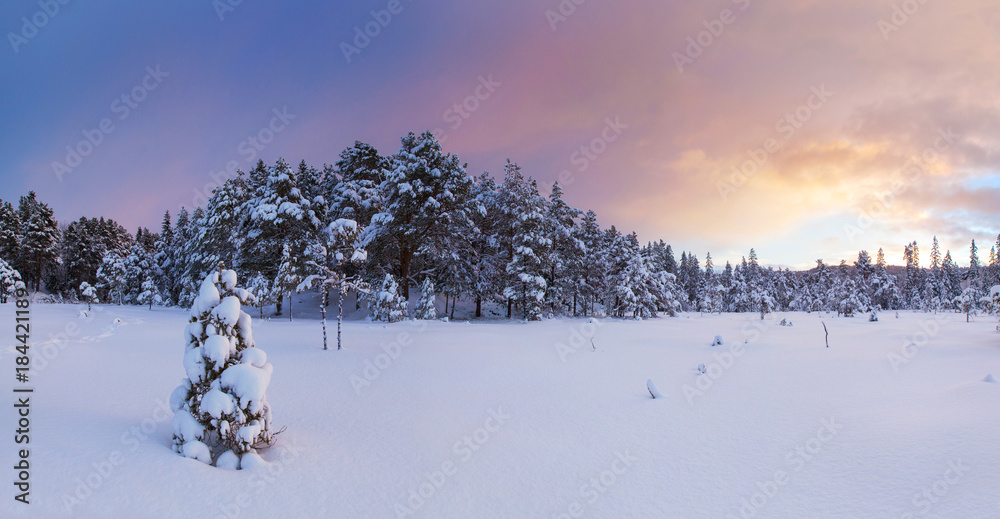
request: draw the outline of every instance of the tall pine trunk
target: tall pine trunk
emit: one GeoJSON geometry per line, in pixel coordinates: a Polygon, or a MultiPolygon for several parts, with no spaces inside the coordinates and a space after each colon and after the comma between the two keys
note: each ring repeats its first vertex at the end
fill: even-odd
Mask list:
{"type": "Polygon", "coordinates": [[[343,317],[343,310],[344,288],[342,283],[339,289],[338,302],[338,326],[337,331],[338,351],[342,349],[341,338],[341,332],[343,317]]]}
{"type": "Polygon", "coordinates": [[[327,327],[326,310],[328,303],[329,296],[328,291],[329,291],[328,287],[324,286],[324,291],[323,300],[320,309],[321,309],[321,313],[323,336],[323,349],[326,350],[328,349],[327,342],[327,327]]]}

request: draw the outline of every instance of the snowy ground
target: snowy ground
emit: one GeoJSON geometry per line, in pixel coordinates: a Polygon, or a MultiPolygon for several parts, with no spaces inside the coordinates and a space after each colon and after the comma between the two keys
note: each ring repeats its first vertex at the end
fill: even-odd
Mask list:
{"type": "MultiPolygon", "coordinates": [[[[762,322],[754,315],[684,316],[636,322],[566,319],[534,323],[346,323],[344,351],[322,351],[317,320],[254,320],[255,339],[276,367],[268,395],[278,426],[287,426],[276,447],[262,453],[269,466],[232,473],[173,454],[167,399],[182,377],[184,311],[174,309],[98,306],[87,319],[77,315],[82,306],[38,304],[31,309],[35,357],[31,419],[31,506],[15,503],[10,482],[0,505],[0,517],[60,518],[489,517],[662,517],[666,518],[785,517],[986,518],[1000,514],[1000,384],[982,381],[989,373],[1000,379],[1000,338],[992,316],[968,324],[957,314],[883,313],[881,322],[803,314],[777,314],[762,322]],[[665,398],[652,400],[645,385],[650,378],[665,398]],[[830,349],[824,347],[821,319],[830,327],[830,349]],[[717,333],[727,341],[722,347],[708,346],[717,333]],[[792,320],[794,327],[776,326],[781,317],[792,320]],[[695,367],[704,363],[709,374],[699,375],[695,367]]],[[[15,413],[9,388],[2,412],[0,458],[7,482],[13,477],[15,413]]],[[[0,372],[13,388],[14,358],[11,346],[0,352],[0,372]]],[[[13,324],[13,304],[0,305],[0,319],[13,324]]]]}

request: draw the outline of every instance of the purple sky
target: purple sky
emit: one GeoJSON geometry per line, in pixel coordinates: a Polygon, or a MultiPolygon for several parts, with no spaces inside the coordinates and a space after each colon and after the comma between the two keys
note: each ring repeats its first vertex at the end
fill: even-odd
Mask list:
{"type": "Polygon", "coordinates": [[[157,229],[163,212],[203,201],[197,194],[233,161],[246,171],[257,158],[323,165],[356,140],[369,141],[386,154],[396,151],[403,133],[430,129],[477,174],[487,170],[499,175],[508,156],[547,189],[561,174],[569,204],[597,211],[602,224],[638,232],[642,241],[662,238],[680,249],[736,261],[755,246],[763,262],[807,268],[819,257],[831,263],[885,246],[889,262],[899,263],[904,243],[917,239],[927,255],[934,234],[962,265],[968,262],[968,240],[977,238],[984,261],[1000,229],[998,74],[1000,59],[1000,5],[988,0],[828,1],[600,1],[419,2],[243,3],[219,16],[214,3],[70,2],[49,18],[37,2],[5,2],[0,10],[7,46],[1,50],[0,156],[3,160],[0,197],[11,201],[33,188],[63,222],[83,216],[111,216],[133,231],[139,224],[157,229]],[[52,163],[67,163],[67,146],[77,147],[86,132],[102,141],[59,179],[52,163]],[[342,43],[351,44],[365,25],[378,34],[346,59],[342,43]],[[391,7],[396,11],[382,27],[371,13],[391,7]],[[271,140],[257,151],[247,140],[255,135],[271,140]],[[46,22],[35,33],[21,18],[46,22]],[[734,178],[732,171],[742,166],[751,175],[734,178]],[[290,113],[286,125],[274,111],[290,113]]]}

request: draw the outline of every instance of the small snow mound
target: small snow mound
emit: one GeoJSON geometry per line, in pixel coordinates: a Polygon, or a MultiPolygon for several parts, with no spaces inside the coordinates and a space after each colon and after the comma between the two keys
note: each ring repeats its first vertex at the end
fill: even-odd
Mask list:
{"type": "Polygon", "coordinates": [[[240,457],[231,450],[228,450],[220,455],[216,462],[216,467],[228,470],[238,470],[240,463],[240,457]]]}
{"type": "Polygon", "coordinates": [[[992,374],[988,374],[983,380],[983,382],[992,383],[996,383],[997,381],[993,376],[992,374]]]}
{"type": "Polygon", "coordinates": [[[197,460],[207,464],[211,464],[211,452],[207,445],[200,441],[196,440],[192,440],[184,443],[183,448],[183,455],[188,458],[197,459],[197,460]]]}
{"type": "Polygon", "coordinates": [[[697,367],[697,371],[701,374],[705,374],[707,373],[707,369],[705,364],[703,363],[697,367]]]}
{"type": "Polygon", "coordinates": [[[267,466],[267,462],[255,452],[247,452],[242,457],[240,465],[243,470],[251,470],[253,469],[267,466]]]}
{"type": "Polygon", "coordinates": [[[663,398],[662,394],[658,391],[651,379],[647,379],[647,388],[653,399],[663,398]]]}
{"type": "Polygon", "coordinates": [[[723,339],[721,335],[716,335],[711,345],[712,346],[722,346],[724,343],[723,339]]]}
{"type": "Polygon", "coordinates": [[[588,324],[597,324],[598,322],[597,318],[591,317],[586,320],[587,325],[588,324]]]}
{"type": "Polygon", "coordinates": [[[78,314],[78,318],[87,318],[88,316],[88,315],[87,311],[81,310],[78,314]]]}
{"type": "Polygon", "coordinates": [[[449,318],[447,316],[440,319],[441,321],[446,323],[449,322],[449,318]]]}

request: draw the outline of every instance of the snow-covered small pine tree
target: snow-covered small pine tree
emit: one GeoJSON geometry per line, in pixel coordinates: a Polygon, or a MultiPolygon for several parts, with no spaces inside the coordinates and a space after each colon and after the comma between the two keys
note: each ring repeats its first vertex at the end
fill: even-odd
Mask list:
{"type": "Polygon", "coordinates": [[[91,309],[91,303],[98,303],[99,301],[97,294],[96,288],[92,286],[86,282],[82,282],[80,286],[81,297],[87,301],[88,305],[88,313],[91,309]]]}
{"type": "Polygon", "coordinates": [[[274,434],[271,430],[271,411],[265,395],[273,369],[264,352],[255,346],[251,329],[251,317],[240,308],[252,300],[250,292],[236,286],[237,278],[235,271],[223,269],[221,262],[219,269],[207,275],[190,310],[190,322],[185,330],[186,346],[184,365],[187,376],[171,396],[170,403],[173,410],[174,448],[179,454],[210,464],[215,460],[216,466],[233,469],[259,462],[255,449],[272,442],[274,434]]]}
{"type": "MultiPolygon", "coordinates": [[[[990,290],[989,295],[982,298],[985,307],[995,314],[1000,318],[1000,285],[994,285],[990,290]]],[[[1000,331],[1000,325],[998,325],[997,330],[1000,331]]]]}
{"type": "Polygon", "coordinates": [[[162,297],[159,291],[157,284],[152,276],[147,275],[141,286],[141,292],[137,297],[137,303],[141,305],[144,304],[148,304],[150,311],[153,304],[162,304],[162,297]]]}
{"type": "Polygon", "coordinates": [[[370,299],[370,308],[371,320],[376,321],[397,322],[406,318],[407,303],[406,299],[399,293],[399,285],[391,274],[386,274],[380,287],[371,294],[370,299]]]}
{"type": "Polygon", "coordinates": [[[17,289],[25,287],[20,273],[2,259],[0,259],[0,302],[6,303],[8,298],[14,296],[17,289]]]}
{"type": "Polygon", "coordinates": [[[273,284],[266,276],[259,272],[255,272],[253,276],[250,276],[247,285],[247,289],[252,296],[254,303],[258,308],[260,312],[260,318],[264,318],[263,311],[263,306],[274,303],[273,296],[274,291],[273,284]]]}
{"type": "Polygon", "coordinates": [[[428,277],[422,283],[421,288],[420,299],[414,311],[415,318],[425,320],[433,320],[437,318],[437,314],[435,304],[435,287],[433,281],[428,277]]]}
{"type": "Polygon", "coordinates": [[[279,294],[288,293],[288,302],[289,320],[292,321],[292,299],[294,294],[300,291],[299,286],[305,278],[300,265],[300,259],[292,251],[291,247],[286,243],[283,248],[283,252],[281,261],[275,282],[275,291],[279,294]]]}
{"type": "Polygon", "coordinates": [[[962,294],[954,299],[956,306],[961,312],[966,314],[967,322],[969,322],[971,314],[977,309],[978,297],[977,298],[978,292],[974,283],[962,291],[962,294]]]}
{"type": "Polygon", "coordinates": [[[125,294],[126,284],[126,271],[124,261],[121,255],[114,251],[108,251],[103,255],[102,263],[96,274],[98,281],[98,287],[107,291],[109,301],[121,305],[125,294]]]}

